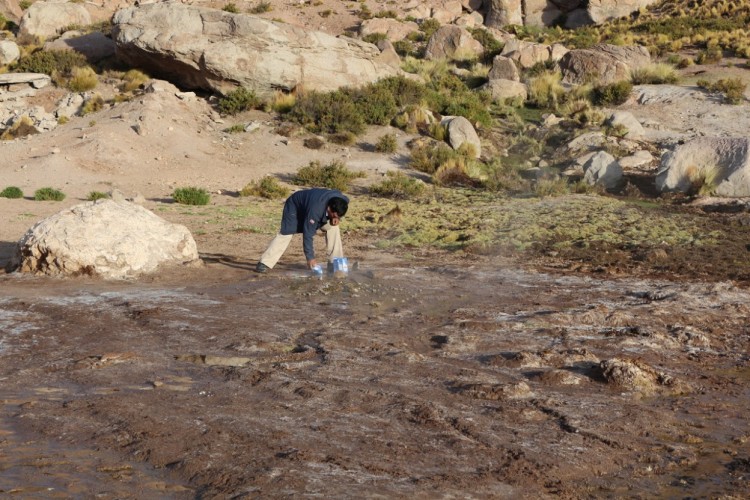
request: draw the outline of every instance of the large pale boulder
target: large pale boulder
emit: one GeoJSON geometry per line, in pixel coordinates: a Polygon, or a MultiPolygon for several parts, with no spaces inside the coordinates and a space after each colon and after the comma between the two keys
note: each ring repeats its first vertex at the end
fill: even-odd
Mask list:
{"type": "Polygon", "coordinates": [[[703,188],[708,192],[717,196],[730,197],[750,197],[750,138],[715,138],[701,137],[678,146],[672,151],[666,153],[662,156],[661,165],[656,178],[657,189],[661,192],[698,192],[703,188]]]}
{"type": "Polygon", "coordinates": [[[28,7],[21,18],[18,31],[22,35],[29,35],[44,38],[58,36],[64,28],[74,25],[86,26],[92,23],[90,14],[83,5],[79,3],[52,1],[37,1],[28,7]]]}
{"type": "Polygon", "coordinates": [[[470,144],[473,149],[475,159],[481,157],[481,142],[475,129],[469,120],[461,116],[446,116],[441,120],[441,124],[446,128],[449,145],[455,150],[457,150],[466,143],[470,144]]]}
{"type": "Polygon", "coordinates": [[[549,45],[513,39],[506,42],[500,55],[513,59],[521,68],[530,68],[540,63],[543,63],[549,60],[551,56],[551,48],[549,45]]]}
{"type": "Polygon", "coordinates": [[[22,272],[64,276],[93,275],[108,279],[120,279],[133,277],[152,272],[163,265],[194,263],[200,262],[195,242],[189,231],[183,226],[167,222],[146,209],[136,204],[109,200],[98,200],[77,205],[44,219],[28,230],[18,243],[18,250],[15,260],[18,269],[22,272]]]}
{"type": "Polygon", "coordinates": [[[596,24],[601,24],[611,20],[626,16],[658,1],[659,0],[589,0],[587,8],[588,13],[592,21],[596,24]]]}
{"type": "Polygon", "coordinates": [[[623,171],[618,161],[611,155],[604,151],[599,151],[590,157],[583,166],[584,174],[584,181],[591,185],[598,185],[602,186],[606,189],[614,189],[619,186],[623,175],[623,171]]]}
{"type": "Polygon", "coordinates": [[[524,19],[525,25],[530,26],[541,27],[550,26],[558,20],[563,13],[561,9],[553,3],[547,0],[525,0],[525,14],[524,19]]]}
{"type": "Polygon", "coordinates": [[[620,46],[600,44],[588,49],[577,49],[569,51],[560,59],[559,64],[563,77],[562,82],[570,84],[584,84],[592,81],[598,84],[607,84],[629,79],[632,70],[644,67],[651,62],[648,50],[641,46],[620,46]]]}
{"type": "Polygon", "coordinates": [[[464,11],[460,0],[445,0],[432,7],[431,17],[443,24],[451,23],[460,17],[464,11]]]}
{"type": "Polygon", "coordinates": [[[635,117],[632,113],[625,111],[615,111],[606,119],[606,124],[613,127],[624,127],[626,133],[622,136],[630,139],[641,139],[645,136],[645,131],[642,125],[635,117]]]}
{"type": "Polygon", "coordinates": [[[390,18],[372,18],[362,22],[359,31],[360,36],[364,38],[369,35],[379,33],[386,35],[386,38],[392,42],[402,40],[408,36],[411,32],[419,31],[419,27],[415,22],[409,21],[404,22],[390,18]]]}
{"type": "Polygon", "coordinates": [[[87,61],[93,64],[115,55],[115,44],[113,40],[100,32],[93,32],[89,34],[83,34],[77,31],[69,31],[53,41],[46,42],[44,45],[44,50],[73,51],[78,52],[86,57],[87,61]]]}
{"type": "Polygon", "coordinates": [[[504,79],[507,80],[520,81],[520,73],[514,61],[506,56],[498,55],[493,58],[492,66],[488,74],[488,80],[504,79]]]}
{"type": "Polygon", "coordinates": [[[487,13],[485,19],[485,25],[491,28],[501,28],[508,25],[523,25],[523,13],[521,0],[489,0],[487,7],[487,13]]]}
{"type": "Polygon", "coordinates": [[[425,58],[429,60],[448,59],[462,60],[474,58],[483,52],[483,47],[480,42],[474,39],[468,31],[460,27],[453,25],[446,25],[439,28],[432,36],[428,42],[425,52],[425,58]]]}
{"type": "Polygon", "coordinates": [[[526,85],[519,81],[503,79],[493,79],[482,86],[482,89],[488,91],[495,102],[502,103],[509,99],[519,99],[524,102],[528,97],[528,91],[526,85]]]}
{"type": "Polygon", "coordinates": [[[113,37],[116,41],[118,57],[128,64],[187,88],[202,89],[226,93],[240,86],[251,88],[262,97],[279,89],[290,90],[298,89],[327,91],[346,86],[357,86],[397,74],[397,70],[379,60],[380,52],[374,45],[345,37],[336,37],[320,32],[307,31],[291,25],[267,20],[258,17],[174,3],[157,3],[119,10],[113,18],[113,37]]]}
{"type": "Polygon", "coordinates": [[[20,56],[20,50],[18,46],[15,42],[8,40],[2,40],[0,43],[0,66],[7,65],[17,60],[20,56]]]}

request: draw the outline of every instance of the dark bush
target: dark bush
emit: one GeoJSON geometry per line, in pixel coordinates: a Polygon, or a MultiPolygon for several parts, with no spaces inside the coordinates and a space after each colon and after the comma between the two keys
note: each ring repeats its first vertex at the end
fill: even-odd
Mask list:
{"type": "Polygon", "coordinates": [[[18,199],[23,197],[23,191],[19,188],[15,186],[10,186],[5,188],[1,193],[0,191],[0,197],[12,199],[18,199]]]}
{"type": "Polygon", "coordinates": [[[218,105],[220,112],[227,115],[231,115],[252,109],[259,105],[259,101],[254,91],[243,87],[240,87],[228,93],[220,99],[218,105]]]}
{"type": "Polygon", "coordinates": [[[62,191],[48,187],[44,187],[46,188],[41,188],[35,191],[34,198],[37,201],[61,201],[65,199],[66,195],[62,191]]]}
{"type": "Polygon", "coordinates": [[[591,95],[592,101],[595,105],[602,106],[619,105],[627,101],[633,88],[633,84],[629,81],[622,81],[605,85],[596,86],[593,90],[591,95]]]}
{"type": "Polygon", "coordinates": [[[14,72],[44,73],[51,76],[56,72],[65,75],[71,75],[73,68],[89,66],[84,55],[78,52],[53,50],[46,51],[40,49],[20,59],[13,68],[14,72]]]}
{"type": "Polygon", "coordinates": [[[210,196],[206,189],[194,187],[186,187],[184,188],[176,188],[172,194],[172,197],[176,203],[191,205],[207,205],[210,200],[210,196]]]}
{"type": "Polygon", "coordinates": [[[364,177],[364,173],[357,173],[348,169],[342,161],[334,161],[330,164],[324,165],[317,161],[312,161],[308,166],[300,168],[292,180],[293,184],[309,186],[322,187],[343,191],[347,190],[351,181],[356,178],[360,177],[364,177]]]}

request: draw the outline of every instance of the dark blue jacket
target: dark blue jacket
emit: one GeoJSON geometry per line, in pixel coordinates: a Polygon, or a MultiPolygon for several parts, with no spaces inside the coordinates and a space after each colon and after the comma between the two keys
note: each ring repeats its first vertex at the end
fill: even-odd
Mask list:
{"type": "Polygon", "coordinates": [[[299,233],[303,233],[303,250],[308,261],[314,259],[313,238],[318,229],[328,222],[327,209],[330,199],[336,197],[349,201],[340,191],[318,188],[297,191],[287,199],[284,206],[281,224],[280,234],[287,235],[299,233]]]}

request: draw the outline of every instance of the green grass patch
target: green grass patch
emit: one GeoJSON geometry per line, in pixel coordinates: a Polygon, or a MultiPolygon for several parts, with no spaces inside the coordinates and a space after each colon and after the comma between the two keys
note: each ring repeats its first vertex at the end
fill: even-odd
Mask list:
{"type": "Polygon", "coordinates": [[[176,188],[172,193],[172,197],[176,203],[188,205],[207,205],[210,201],[210,195],[204,188],[190,187],[176,188]]]}
{"type": "Polygon", "coordinates": [[[319,161],[311,161],[308,166],[300,168],[295,175],[292,181],[294,184],[315,187],[321,187],[339,190],[343,192],[349,189],[350,184],[354,179],[364,177],[364,173],[350,171],[343,162],[336,160],[323,166],[319,161]]]}
{"type": "Polygon", "coordinates": [[[227,115],[232,115],[255,108],[260,104],[260,100],[257,97],[254,91],[243,87],[238,87],[238,88],[228,93],[223,97],[219,99],[218,106],[220,113],[227,115]]]}
{"type": "Polygon", "coordinates": [[[19,188],[15,186],[9,186],[5,188],[0,192],[0,197],[12,199],[18,199],[23,197],[23,191],[19,188]]]}
{"type": "Polygon", "coordinates": [[[370,191],[377,196],[398,199],[407,199],[420,196],[425,190],[425,184],[421,181],[408,176],[401,172],[395,172],[389,171],[386,176],[385,180],[370,187],[370,191]]]}
{"type": "Polygon", "coordinates": [[[288,196],[291,190],[280,184],[276,178],[271,176],[266,176],[260,180],[253,181],[245,186],[240,192],[240,196],[255,196],[270,199],[284,198],[288,196]]]}
{"type": "Polygon", "coordinates": [[[45,187],[39,189],[35,191],[34,196],[35,201],[63,201],[66,196],[62,191],[49,187],[45,187]]]}
{"type": "Polygon", "coordinates": [[[95,201],[101,199],[108,199],[110,198],[109,194],[103,192],[97,191],[91,191],[87,196],[87,201],[95,201]]]}

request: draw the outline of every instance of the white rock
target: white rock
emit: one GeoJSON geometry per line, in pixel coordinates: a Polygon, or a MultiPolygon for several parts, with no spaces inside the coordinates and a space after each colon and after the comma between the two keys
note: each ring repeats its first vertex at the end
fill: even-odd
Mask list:
{"type": "Polygon", "coordinates": [[[120,279],[134,277],[153,272],[163,265],[194,263],[200,262],[195,242],[189,231],[183,226],[167,222],[146,209],[136,204],[103,199],[84,203],[62,211],[39,222],[26,232],[18,243],[18,252],[14,260],[21,272],[68,276],[83,275],[93,275],[108,279],[120,279]]]}

